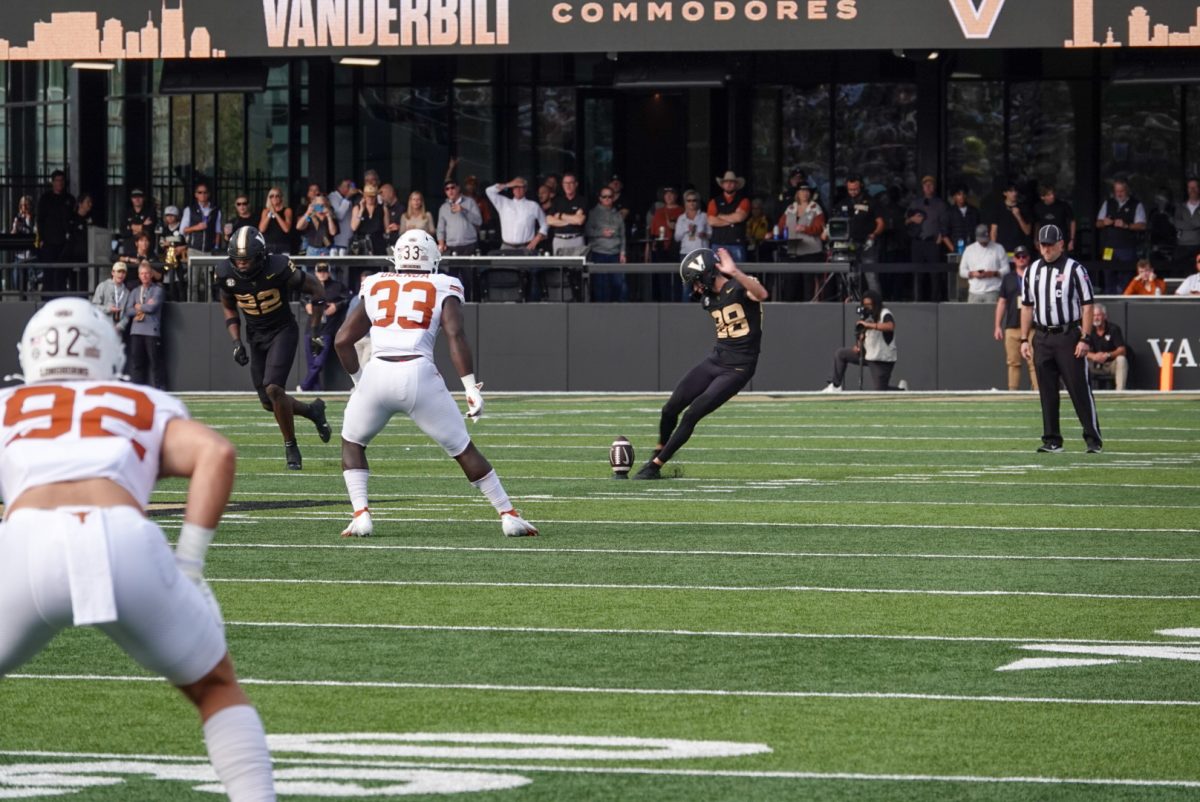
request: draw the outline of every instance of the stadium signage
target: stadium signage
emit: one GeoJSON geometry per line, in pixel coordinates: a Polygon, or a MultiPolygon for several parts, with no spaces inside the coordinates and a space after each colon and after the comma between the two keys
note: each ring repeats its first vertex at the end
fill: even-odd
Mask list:
{"type": "Polygon", "coordinates": [[[323,55],[327,56],[483,52],[528,53],[866,50],[870,49],[1200,47],[1200,22],[1194,0],[1060,0],[1052,4],[1017,3],[1006,0],[520,0],[209,0],[42,0],[12,5],[0,19],[0,60],[162,59],[323,55]]]}
{"type": "Polygon", "coordinates": [[[1164,353],[1173,353],[1175,357],[1173,368],[1188,367],[1193,368],[1197,367],[1197,362],[1191,345],[1187,338],[1180,338],[1177,343],[1174,338],[1148,338],[1146,341],[1151,348],[1158,366],[1161,367],[1164,353]]]}

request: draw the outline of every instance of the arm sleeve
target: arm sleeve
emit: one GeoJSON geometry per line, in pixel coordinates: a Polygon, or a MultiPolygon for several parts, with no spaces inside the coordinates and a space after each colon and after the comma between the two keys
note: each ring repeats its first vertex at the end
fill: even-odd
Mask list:
{"type": "Polygon", "coordinates": [[[1033,290],[1036,266],[1031,266],[1027,271],[1022,282],[1021,293],[1021,302],[1023,306],[1034,307],[1033,290]]]}

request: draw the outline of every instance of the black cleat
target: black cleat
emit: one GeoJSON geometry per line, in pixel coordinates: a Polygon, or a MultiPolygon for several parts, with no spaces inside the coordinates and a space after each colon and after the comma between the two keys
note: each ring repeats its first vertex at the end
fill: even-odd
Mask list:
{"type": "Polygon", "coordinates": [[[1037,450],[1038,453],[1050,453],[1055,454],[1064,452],[1063,446],[1055,444],[1042,444],[1037,450]]]}
{"type": "Polygon", "coordinates": [[[325,412],[326,404],[322,399],[319,398],[309,404],[310,410],[311,418],[315,425],[319,436],[323,443],[327,443],[331,440],[332,430],[327,421],[325,412]]]}
{"type": "Polygon", "coordinates": [[[655,463],[651,460],[644,465],[632,478],[635,480],[655,480],[662,479],[661,470],[660,466],[655,463]]]}
{"type": "Polygon", "coordinates": [[[1096,445],[1092,445],[1087,448],[1087,453],[1092,454],[1099,454],[1103,452],[1103,446],[1098,444],[1096,445]]]}
{"type": "Polygon", "coordinates": [[[298,471],[302,469],[302,459],[300,451],[297,444],[293,442],[291,443],[285,443],[285,450],[286,466],[288,470],[296,470],[298,471]]]}

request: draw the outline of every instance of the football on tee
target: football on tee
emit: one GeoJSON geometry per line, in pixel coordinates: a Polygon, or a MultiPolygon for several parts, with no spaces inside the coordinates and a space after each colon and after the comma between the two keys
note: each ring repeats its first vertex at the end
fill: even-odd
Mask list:
{"type": "Polygon", "coordinates": [[[634,451],[632,445],[626,437],[619,437],[611,444],[609,456],[614,479],[627,479],[634,460],[634,451]]]}

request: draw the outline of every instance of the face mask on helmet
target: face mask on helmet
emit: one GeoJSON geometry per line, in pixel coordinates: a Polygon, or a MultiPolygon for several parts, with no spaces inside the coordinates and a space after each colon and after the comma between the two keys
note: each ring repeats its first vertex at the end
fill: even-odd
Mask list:
{"type": "Polygon", "coordinates": [[[252,226],[243,226],[236,231],[230,241],[228,248],[228,256],[236,271],[245,277],[252,277],[256,275],[264,268],[266,256],[266,244],[261,232],[252,226]]]}
{"type": "Polygon", "coordinates": [[[680,265],[680,276],[683,283],[690,286],[698,282],[705,292],[713,291],[718,273],[717,266],[717,255],[710,249],[696,249],[688,254],[682,261],[680,265]]]}
{"type": "Polygon", "coordinates": [[[397,241],[393,248],[392,261],[397,272],[418,271],[436,273],[440,264],[441,254],[435,240],[425,231],[413,230],[404,233],[397,241]]]}
{"type": "Polygon", "coordinates": [[[122,343],[110,319],[88,301],[78,298],[63,298],[52,301],[36,313],[27,324],[18,347],[19,360],[26,383],[80,380],[111,380],[120,377],[126,359],[122,343]]]}

